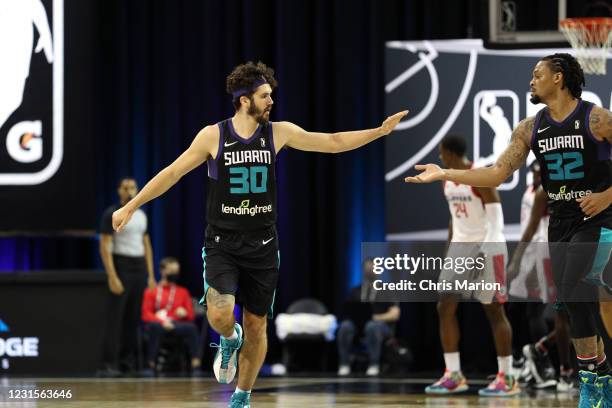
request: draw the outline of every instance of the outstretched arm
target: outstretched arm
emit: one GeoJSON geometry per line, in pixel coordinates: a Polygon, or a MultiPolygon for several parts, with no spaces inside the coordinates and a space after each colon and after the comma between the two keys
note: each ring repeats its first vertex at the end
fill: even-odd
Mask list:
{"type": "Polygon", "coordinates": [[[589,119],[589,127],[595,138],[601,141],[606,140],[610,143],[612,143],[612,112],[598,106],[593,106],[589,119]]]}
{"type": "MultiPolygon", "coordinates": [[[[612,143],[612,112],[598,106],[594,106],[590,114],[589,121],[589,127],[593,135],[597,140],[612,143]]],[[[600,192],[591,194],[585,197],[577,199],[584,214],[589,217],[593,217],[609,207],[612,203],[612,187],[600,192]]]]}
{"type": "Polygon", "coordinates": [[[439,180],[446,180],[478,187],[497,187],[524,164],[530,149],[530,139],[534,124],[534,118],[530,117],[520,122],[516,129],[513,131],[510,143],[493,166],[489,167],[465,170],[443,169],[434,164],[420,165],[415,166],[416,170],[423,170],[419,175],[412,177],[406,177],[404,182],[415,183],[428,183],[439,180]]]}
{"type": "Polygon", "coordinates": [[[299,150],[329,153],[338,153],[355,149],[362,146],[390,133],[404,116],[409,112],[403,111],[387,118],[380,127],[366,130],[331,133],[309,132],[290,122],[279,122],[274,124],[274,132],[277,151],[285,145],[299,150]]]}
{"type": "Polygon", "coordinates": [[[188,149],[183,153],[171,164],[165,168],[149,181],[139,193],[122,208],[114,212],[112,217],[113,227],[116,231],[120,231],[127,223],[135,210],[149,201],[161,195],[180,180],[183,176],[204,162],[209,156],[217,154],[219,138],[219,131],[217,126],[208,126],[199,132],[188,149]]]}

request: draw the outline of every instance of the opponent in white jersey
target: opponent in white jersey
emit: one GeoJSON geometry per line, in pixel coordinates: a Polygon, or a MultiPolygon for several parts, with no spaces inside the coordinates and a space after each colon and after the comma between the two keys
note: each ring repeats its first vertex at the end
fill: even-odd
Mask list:
{"type": "MultiPolygon", "coordinates": [[[[507,251],[503,232],[503,214],[499,195],[494,188],[476,188],[451,182],[444,184],[444,193],[448,202],[451,215],[451,222],[449,226],[449,245],[446,258],[469,260],[473,259],[478,266],[465,270],[443,268],[438,281],[453,289],[439,292],[438,310],[440,326],[440,334],[446,367],[443,377],[425,389],[427,394],[447,394],[460,392],[468,390],[467,382],[461,371],[459,353],[459,326],[456,316],[458,302],[462,297],[478,300],[482,303],[487,317],[492,329],[498,358],[498,373],[494,381],[486,388],[479,390],[480,396],[505,396],[514,395],[520,392],[518,385],[512,374],[512,330],[505,314],[503,303],[506,299],[505,280],[505,266],[507,258],[507,251]],[[468,284],[468,289],[457,284],[468,284]]],[[[469,169],[472,165],[466,156],[467,147],[464,139],[459,136],[449,135],[440,144],[440,159],[447,168],[469,169]]]]}

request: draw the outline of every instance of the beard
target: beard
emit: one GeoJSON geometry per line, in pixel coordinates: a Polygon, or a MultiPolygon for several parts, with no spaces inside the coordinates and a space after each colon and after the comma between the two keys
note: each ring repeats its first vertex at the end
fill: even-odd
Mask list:
{"type": "Polygon", "coordinates": [[[247,112],[247,114],[253,117],[259,124],[263,125],[267,124],[269,120],[269,115],[267,118],[265,115],[266,112],[270,112],[270,109],[265,109],[263,110],[256,107],[254,103],[251,103],[251,104],[247,112]]]}
{"type": "Polygon", "coordinates": [[[532,94],[530,98],[530,102],[535,105],[541,103],[541,99],[538,95],[534,94],[532,94]]]}

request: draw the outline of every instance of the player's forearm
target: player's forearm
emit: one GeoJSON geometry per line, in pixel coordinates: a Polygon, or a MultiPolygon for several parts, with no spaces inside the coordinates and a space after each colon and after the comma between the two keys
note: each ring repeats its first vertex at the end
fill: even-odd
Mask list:
{"type": "Polygon", "coordinates": [[[153,259],[152,249],[150,243],[146,243],[145,246],[145,258],[148,275],[149,278],[154,278],[153,259]]]}
{"type": "Polygon", "coordinates": [[[530,242],[522,241],[518,243],[512,258],[511,262],[515,263],[520,264],[521,261],[523,256],[526,249],[530,242]]]}
{"type": "Polygon", "coordinates": [[[451,181],[461,184],[464,184],[477,187],[497,187],[508,177],[504,174],[502,174],[496,166],[489,167],[463,170],[453,169],[444,169],[444,180],[451,181]]]}
{"type": "Polygon", "coordinates": [[[143,188],[127,205],[128,206],[135,210],[150,201],[165,193],[168,189],[178,182],[180,177],[172,171],[170,167],[167,167],[161,171],[146,184],[143,188]]]}
{"type": "Polygon", "coordinates": [[[338,153],[353,150],[371,142],[385,135],[379,127],[374,129],[355,131],[340,132],[332,134],[331,137],[333,144],[332,153],[338,153]]]}
{"type": "Polygon", "coordinates": [[[608,200],[609,205],[612,205],[612,186],[610,187],[604,191],[608,200]]]}
{"type": "Polygon", "coordinates": [[[100,254],[104,267],[106,273],[108,277],[112,277],[117,276],[113,261],[112,254],[109,248],[107,248],[108,244],[100,240],[100,254]]]}

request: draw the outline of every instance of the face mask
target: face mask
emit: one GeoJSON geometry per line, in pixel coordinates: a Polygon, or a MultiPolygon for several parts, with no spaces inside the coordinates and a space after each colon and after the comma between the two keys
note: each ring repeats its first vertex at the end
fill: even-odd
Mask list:
{"type": "Polygon", "coordinates": [[[168,275],[166,276],[166,280],[170,283],[177,283],[179,278],[179,275],[177,274],[171,274],[173,275],[168,275]]]}

